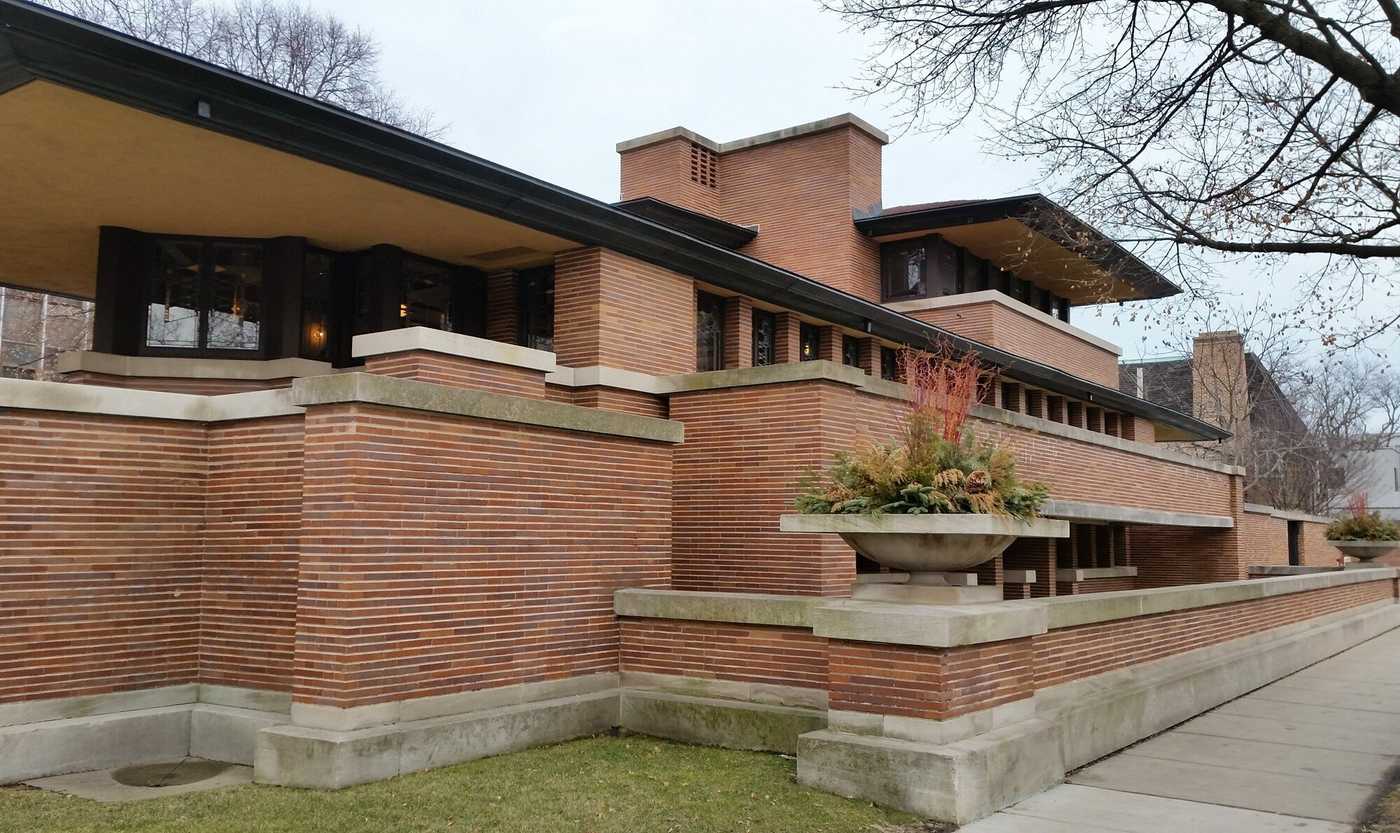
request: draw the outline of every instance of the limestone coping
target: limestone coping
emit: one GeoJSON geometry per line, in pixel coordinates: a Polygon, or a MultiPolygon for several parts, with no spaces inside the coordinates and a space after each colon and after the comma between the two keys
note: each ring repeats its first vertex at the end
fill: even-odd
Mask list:
{"type": "Polygon", "coordinates": [[[355,335],[352,340],[352,356],[360,358],[413,351],[423,351],[455,356],[549,373],[558,369],[554,353],[422,326],[355,335]]]}
{"type": "Polygon", "coordinates": [[[890,302],[882,305],[896,312],[905,313],[944,308],[956,308],[971,305],[993,303],[1078,339],[1115,357],[1121,355],[1121,349],[1116,345],[1059,319],[997,290],[983,290],[973,292],[915,300],[890,302]]]}
{"type": "Polygon", "coordinates": [[[853,641],[946,648],[1028,637],[1067,627],[1266,598],[1373,581],[1392,581],[1400,576],[1400,567],[1372,567],[1209,584],[977,604],[940,606],[892,602],[758,594],[652,590],[620,590],[614,595],[617,615],[657,618],[811,627],[815,636],[853,641]]]}
{"type": "Polygon", "coordinates": [[[1133,566],[1116,566],[1101,568],[1065,568],[1056,570],[1056,580],[1062,582],[1078,582],[1112,578],[1135,577],[1139,574],[1138,568],[1133,566]]]}
{"type": "MultiPolygon", "coordinates": [[[[10,379],[0,379],[0,408],[11,408],[113,416],[203,422],[216,422],[302,414],[304,409],[294,404],[291,390],[280,389],[208,396],[68,383],[10,379]]],[[[312,378],[334,379],[335,375],[312,378]]]]}
{"type": "Polygon", "coordinates": [[[1003,583],[1008,584],[1032,584],[1036,582],[1037,578],[1037,571],[1032,569],[1007,569],[1003,571],[1003,583]]]}
{"type": "Polygon", "coordinates": [[[1233,528],[1234,519],[1229,516],[1151,509],[1078,501],[1051,499],[1046,501],[1041,511],[1042,515],[1074,521],[1096,521],[1205,528],[1233,528]]]}
{"type": "Polygon", "coordinates": [[[614,608],[617,615],[623,616],[810,628],[812,610],[823,598],[787,595],[663,590],[659,589],[621,589],[614,592],[614,608]]]}
{"type": "Polygon", "coordinates": [[[1375,581],[1392,580],[1400,575],[1400,568],[1377,567],[1373,568],[1184,586],[1054,597],[1039,601],[1047,607],[1048,627],[1052,629],[1274,597],[1315,590],[1375,581]]]}
{"type": "Polygon", "coordinates": [[[721,154],[813,134],[844,126],[854,127],[870,135],[882,144],[889,144],[889,135],[850,112],[815,121],[722,143],[716,142],[687,128],[679,126],[619,142],[615,148],[619,154],[676,138],[681,138],[695,143],[713,152],[721,154]]]}
{"type": "Polygon", "coordinates": [[[605,434],[668,443],[680,443],[685,435],[681,422],[478,390],[453,387],[368,373],[344,373],[335,375],[296,380],[292,388],[292,400],[303,407],[347,403],[362,403],[591,433],[605,434]]]}
{"type": "Polygon", "coordinates": [[[1279,519],[1328,524],[1334,519],[1329,517],[1291,510],[1280,509],[1268,505],[1249,503],[1245,503],[1243,507],[1244,511],[1253,514],[1265,514],[1279,519]]]}
{"type": "Polygon", "coordinates": [[[1026,537],[1068,538],[1071,526],[1065,521],[1040,518],[1025,520],[1004,516],[980,514],[785,514],[780,517],[780,529],[784,532],[807,533],[852,533],[1010,535],[1026,537]]]}
{"type": "Polygon", "coordinates": [[[115,376],[196,379],[269,380],[325,375],[335,371],[330,363],[301,358],[282,358],[267,360],[225,359],[120,355],[91,351],[76,351],[59,354],[54,367],[59,373],[86,372],[115,376]]]}

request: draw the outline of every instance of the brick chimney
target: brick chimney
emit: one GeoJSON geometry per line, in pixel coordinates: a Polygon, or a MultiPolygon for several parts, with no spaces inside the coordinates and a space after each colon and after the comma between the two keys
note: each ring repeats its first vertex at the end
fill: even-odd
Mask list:
{"type": "Polygon", "coordinates": [[[856,232],[853,215],[878,210],[881,198],[881,152],[889,137],[851,113],[748,138],[718,143],[680,127],[617,144],[621,160],[621,199],[651,197],[739,225],[757,226],[760,234],[741,250],[745,253],[879,303],[879,246],[856,232]]]}
{"type": "Polygon", "coordinates": [[[1240,447],[1248,438],[1250,397],[1243,336],[1237,331],[1204,332],[1195,337],[1193,344],[1192,377],[1192,397],[1194,416],[1232,432],[1236,447],[1240,447]]]}

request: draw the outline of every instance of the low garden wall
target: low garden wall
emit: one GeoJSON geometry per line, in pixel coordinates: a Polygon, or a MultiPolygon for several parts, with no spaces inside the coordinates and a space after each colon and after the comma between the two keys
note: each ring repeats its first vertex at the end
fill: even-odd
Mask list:
{"type": "Polygon", "coordinates": [[[1396,568],[1375,568],[1261,579],[946,607],[730,593],[622,589],[616,594],[615,609],[623,621],[621,725],[657,735],[745,748],[797,751],[799,780],[828,790],[959,823],[985,815],[1056,782],[1070,770],[1399,625],[1396,568]]]}

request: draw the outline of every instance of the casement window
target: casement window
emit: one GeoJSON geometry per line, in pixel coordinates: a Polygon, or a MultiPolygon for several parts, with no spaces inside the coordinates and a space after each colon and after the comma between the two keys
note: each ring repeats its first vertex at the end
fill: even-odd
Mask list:
{"type": "Polygon", "coordinates": [[[804,361],[817,359],[819,354],[820,331],[817,326],[805,323],[801,323],[799,333],[799,345],[800,359],[804,361]]]}
{"type": "Polygon", "coordinates": [[[332,284],[335,266],[335,257],[332,252],[316,249],[308,249],[304,255],[301,290],[301,334],[300,355],[305,358],[327,361],[331,359],[334,319],[332,304],[332,284]]]}
{"type": "Polygon", "coordinates": [[[520,271],[517,275],[520,330],[518,340],[521,345],[534,349],[553,352],[555,297],[554,270],[551,266],[520,271]]]}
{"type": "Polygon", "coordinates": [[[725,299],[708,293],[697,292],[696,339],[697,371],[711,371],[724,369],[723,349],[724,345],[724,317],[725,299]]]}
{"type": "Polygon", "coordinates": [[[896,350],[892,348],[882,346],[880,349],[880,370],[881,378],[890,381],[896,381],[898,374],[898,355],[896,350]]]}
{"type": "Polygon", "coordinates": [[[842,363],[848,366],[858,367],[860,363],[860,347],[859,340],[848,336],[842,336],[842,363]]]}
{"type": "Polygon", "coordinates": [[[264,252],[262,243],[171,238],[156,238],[151,242],[155,248],[146,280],[146,347],[216,354],[222,352],[256,352],[261,349],[263,306],[263,270],[264,252]]]}
{"type": "Polygon", "coordinates": [[[886,244],[882,248],[882,290],[884,300],[925,297],[926,252],[923,239],[886,244]]]}
{"type": "Polygon", "coordinates": [[[454,330],[453,285],[453,270],[448,265],[412,256],[404,256],[402,264],[401,278],[402,284],[402,301],[399,312],[402,327],[421,326],[450,331],[454,330]]]}
{"type": "Polygon", "coordinates": [[[755,367],[773,365],[776,361],[776,316],[772,313],[765,310],[754,310],[752,322],[752,363],[755,367]]]}

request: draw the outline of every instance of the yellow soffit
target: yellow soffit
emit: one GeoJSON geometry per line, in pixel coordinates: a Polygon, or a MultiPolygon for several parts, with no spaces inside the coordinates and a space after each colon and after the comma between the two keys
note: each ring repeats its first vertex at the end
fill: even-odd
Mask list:
{"type": "Polygon", "coordinates": [[[99,226],[112,225],[159,233],[244,237],[305,236],[315,245],[350,252],[385,242],[444,261],[492,270],[547,263],[554,253],[579,244],[365,176],[40,80],[29,82],[0,95],[0,135],[5,137],[0,169],[6,199],[0,201],[0,283],[90,298],[94,293],[99,226]]]}

